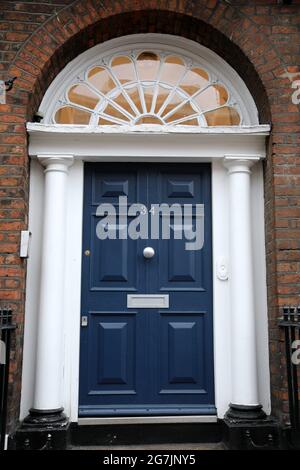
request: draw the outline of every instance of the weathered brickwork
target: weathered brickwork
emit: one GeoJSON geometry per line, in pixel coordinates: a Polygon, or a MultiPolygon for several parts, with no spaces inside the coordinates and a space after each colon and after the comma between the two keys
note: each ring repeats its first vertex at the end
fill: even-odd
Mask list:
{"type": "Polygon", "coordinates": [[[66,64],[84,50],[108,39],[128,34],[154,32],[180,35],[194,40],[214,50],[234,67],[247,84],[258,106],[261,123],[272,122],[272,135],[268,144],[268,159],[265,165],[265,189],[266,233],[272,403],[274,414],[282,418],[287,410],[287,389],[284,375],[282,338],[277,326],[278,307],[286,303],[300,303],[300,106],[292,103],[292,81],[300,78],[300,0],[294,0],[292,5],[283,5],[277,0],[197,0],[193,1],[173,0],[78,0],[8,1],[0,0],[0,78],[18,77],[14,87],[7,95],[7,105],[0,105],[0,296],[2,303],[13,308],[18,329],[14,337],[10,378],[10,403],[9,426],[13,427],[18,418],[22,353],[26,263],[18,257],[20,230],[27,228],[28,215],[28,162],[25,122],[32,119],[49,84],[66,64]]]}

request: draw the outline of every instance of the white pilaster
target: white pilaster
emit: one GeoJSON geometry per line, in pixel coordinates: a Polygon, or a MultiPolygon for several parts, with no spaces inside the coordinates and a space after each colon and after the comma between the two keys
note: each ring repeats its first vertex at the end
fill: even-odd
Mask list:
{"type": "Polygon", "coordinates": [[[225,156],[224,163],[228,170],[229,179],[230,211],[229,229],[230,233],[230,259],[231,309],[231,323],[232,335],[231,350],[232,372],[232,394],[231,401],[232,405],[253,406],[259,405],[258,393],[255,324],[253,268],[252,241],[251,236],[251,167],[259,160],[259,156],[225,156]]]}
{"type": "Polygon", "coordinates": [[[45,194],[43,220],[41,222],[43,233],[41,265],[41,282],[38,327],[36,377],[35,382],[34,403],[33,408],[37,410],[56,410],[62,407],[61,389],[62,377],[62,364],[63,322],[64,268],[65,251],[66,189],[68,168],[73,162],[73,157],[69,155],[45,155],[37,157],[45,168],[45,194]]]}

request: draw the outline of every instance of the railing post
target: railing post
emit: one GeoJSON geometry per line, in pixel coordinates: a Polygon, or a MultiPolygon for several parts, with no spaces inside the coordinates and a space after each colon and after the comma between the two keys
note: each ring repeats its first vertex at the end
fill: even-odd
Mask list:
{"type": "Polygon", "coordinates": [[[6,425],[7,409],[7,400],[8,390],[9,372],[10,348],[11,336],[11,331],[17,327],[12,323],[12,311],[10,310],[4,309],[0,311],[0,450],[4,450],[5,446],[6,425]]]}
{"type": "Polygon", "coordinates": [[[279,326],[284,329],[286,362],[287,372],[288,393],[290,424],[291,425],[290,430],[289,445],[293,448],[298,448],[300,445],[300,420],[299,399],[298,376],[298,368],[300,365],[293,360],[294,349],[296,340],[299,340],[300,330],[300,307],[283,307],[283,315],[279,322],[279,326]]]}
{"type": "MultiPolygon", "coordinates": [[[[293,387],[293,391],[295,407],[294,415],[295,419],[295,424],[294,422],[296,432],[300,432],[300,428],[299,405],[299,401],[298,378],[298,369],[297,364],[292,361],[292,365],[293,387]]],[[[292,326],[291,327],[291,336],[292,348],[296,338],[296,333],[298,329],[298,339],[299,337],[299,332],[300,330],[298,308],[295,316],[295,314],[291,315],[292,326]],[[298,328],[296,323],[296,322],[298,323],[298,328]]]]}

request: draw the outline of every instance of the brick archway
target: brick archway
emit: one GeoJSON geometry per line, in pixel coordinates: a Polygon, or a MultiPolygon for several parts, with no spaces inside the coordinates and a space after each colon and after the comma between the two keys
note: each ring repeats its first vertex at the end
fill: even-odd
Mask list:
{"type": "MultiPolygon", "coordinates": [[[[10,68],[10,75],[15,75],[19,77],[18,86],[29,92],[28,107],[28,118],[32,116],[50,83],[63,67],[79,54],[89,48],[110,39],[136,33],[161,33],[178,35],[195,41],[213,50],[232,66],[240,75],[245,82],[256,102],[260,115],[261,123],[270,122],[270,114],[268,96],[266,89],[268,78],[260,64],[268,64],[271,58],[273,66],[280,66],[281,60],[275,58],[268,47],[268,39],[264,42],[262,37],[256,36],[256,44],[264,43],[263,60],[261,50],[258,56],[251,54],[247,57],[247,46],[245,47],[245,36],[241,38],[237,36],[237,31],[243,30],[245,35],[245,26],[249,27],[249,32],[253,33],[253,26],[244,15],[238,14],[235,8],[226,9],[228,19],[226,24],[219,24],[218,17],[222,10],[221,4],[217,10],[209,7],[199,11],[193,7],[182,9],[175,7],[162,5],[160,9],[145,9],[145,3],[140,11],[135,5],[131,10],[129,1],[124,3],[120,12],[115,4],[113,11],[102,10],[93,15],[93,2],[86,2],[86,6],[79,8],[79,2],[64,10],[46,23],[25,43],[17,54],[13,64],[10,68]],[[85,24],[81,21],[79,27],[78,16],[80,10],[85,24]],[[205,13],[208,9],[211,14],[205,13]]],[[[210,5],[216,2],[197,2],[210,5]]]]}
{"type": "MultiPolygon", "coordinates": [[[[11,11],[8,5],[4,10],[4,21],[19,23],[19,29],[5,32],[3,76],[18,76],[15,87],[8,95],[8,104],[1,107],[1,157],[4,168],[1,183],[1,205],[5,215],[1,224],[2,238],[2,296],[12,307],[20,326],[15,340],[11,373],[11,409],[10,418],[11,424],[17,420],[21,372],[26,263],[18,258],[19,231],[27,227],[28,165],[27,156],[27,140],[24,123],[32,119],[47,88],[53,79],[64,66],[80,53],[98,43],[126,34],[154,32],[180,35],[198,42],[213,50],[222,57],[238,72],[250,89],[259,110],[261,123],[272,121],[274,127],[265,175],[267,252],[272,384],[273,409],[282,412],[282,401],[285,396],[284,386],[278,378],[280,374],[280,353],[276,318],[278,303],[298,302],[298,289],[289,288],[281,278],[284,273],[291,272],[296,259],[292,252],[299,248],[295,240],[290,240],[290,234],[283,232],[275,237],[276,230],[292,227],[293,214],[282,210],[281,193],[274,189],[274,179],[280,186],[279,191],[294,185],[291,174],[283,176],[283,165],[299,154],[297,134],[293,140],[288,133],[300,131],[298,107],[291,104],[290,80],[287,73],[296,73],[300,69],[292,66],[300,62],[296,48],[282,40],[285,34],[297,35],[296,25],[285,26],[272,20],[272,16],[277,14],[289,16],[295,10],[277,6],[253,6],[253,2],[245,2],[244,6],[235,7],[222,0],[200,0],[193,2],[170,0],[121,1],[101,0],[64,0],[59,7],[46,2],[15,3],[18,7],[11,11]]],[[[292,285],[300,282],[298,278],[290,281],[292,285]]]]}

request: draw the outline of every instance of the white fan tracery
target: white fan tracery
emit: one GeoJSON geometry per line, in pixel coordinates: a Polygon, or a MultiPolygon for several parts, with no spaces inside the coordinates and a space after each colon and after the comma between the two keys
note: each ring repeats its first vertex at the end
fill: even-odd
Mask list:
{"type": "Polygon", "coordinates": [[[136,54],[124,53],[111,57],[106,64],[93,65],[85,73],[83,79],[75,82],[67,89],[64,99],[60,103],[53,116],[54,122],[58,124],[78,124],[90,126],[156,124],[168,126],[174,125],[197,126],[239,125],[241,121],[240,114],[227,89],[223,84],[209,76],[208,72],[202,67],[174,53],[166,54],[161,54],[155,51],[143,51],[136,54]]]}

